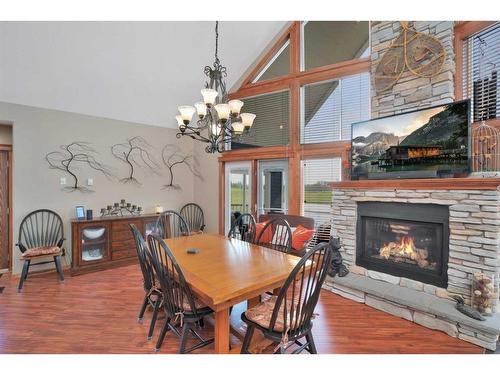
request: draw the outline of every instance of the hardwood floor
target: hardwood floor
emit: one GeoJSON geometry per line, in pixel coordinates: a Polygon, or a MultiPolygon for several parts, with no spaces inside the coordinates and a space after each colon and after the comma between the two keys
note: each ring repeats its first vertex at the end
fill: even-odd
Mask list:
{"type": "MultiPolygon", "coordinates": [[[[0,352],[5,353],[152,353],[162,320],[157,325],[153,341],[148,342],[146,338],[151,312],[147,310],[144,324],[139,324],[136,317],[143,294],[140,273],[137,265],[133,265],[74,277],[66,276],[66,281],[60,284],[55,274],[30,275],[22,292],[17,294],[17,279],[5,274],[0,280],[0,286],[6,287],[0,298],[0,352]]],[[[348,300],[327,291],[323,291],[316,312],[320,315],[315,319],[313,331],[319,353],[482,353],[483,349],[476,346],[379,311],[365,305],[348,300]]],[[[160,353],[176,353],[180,340],[169,331],[166,337],[160,353]]],[[[213,327],[207,323],[201,333],[206,338],[213,337],[213,327]]],[[[236,321],[244,308],[244,304],[233,309],[232,320],[236,321]]],[[[212,344],[195,353],[213,353],[212,344]]],[[[232,346],[240,343],[235,336],[231,338],[232,346]]],[[[188,345],[196,343],[192,338],[188,345]]]]}

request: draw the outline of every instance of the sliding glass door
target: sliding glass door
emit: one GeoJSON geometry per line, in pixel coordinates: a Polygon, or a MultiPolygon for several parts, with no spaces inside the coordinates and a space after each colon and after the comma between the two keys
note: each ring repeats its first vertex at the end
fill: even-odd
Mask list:
{"type": "Polygon", "coordinates": [[[288,213],[288,191],[287,187],[288,183],[288,161],[286,159],[282,160],[258,161],[258,194],[257,198],[258,204],[258,215],[270,213],[288,213]]]}
{"type": "Polygon", "coordinates": [[[226,163],[225,174],[225,232],[227,234],[232,224],[242,213],[250,213],[252,208],[251,195],[251,188],[252,184],[251,177],[251,162],[232,162],[230,163],[226,163]]]}

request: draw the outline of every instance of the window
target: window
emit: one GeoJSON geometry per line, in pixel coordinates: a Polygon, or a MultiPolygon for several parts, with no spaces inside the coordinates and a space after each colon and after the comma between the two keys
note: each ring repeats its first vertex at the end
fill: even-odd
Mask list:
{"type": "Polygon", "coordinates": [[[369,44],[369,22],[365,21],[361,22],[349,21],[311,21],[302,23],[303,31],[302,29],[303,41],[302,45],[301,62],[302,70],[308,70],[314,68],[341,62],[363,57],[368,57],[370,53],[369,44]]]}
{"type": "Polygon", "coordinates": [[[303,204],[303,212],[304,216],[315,218],[315,227],[329,223],[331,218],[332,191],[331,182],[340,181],[341,177],[341,158],[330,158],[328,159],[320,159],[304,160],[302,163],[302,182],[304,203],[303,204]]]}
{"type": "Polygon", "coordinates": [[[256,76],[252,82],[253,83],[278,77],[283,76],[288,74],[290,69],[290,54],[289,41],[287,41],[277,52],[264,67],[256,76]]]}
{"type": "Polygon", "coordinates": [[[347,140],[351,139],[351,123],[369,119],[370,93],[369,73],[367,72],[341,78],[337,80],[307,85],[301,88],[301,137],[300,142],[303,144],[347,140]]]}
{"type": "Polygon", "coordinates": [[[250,98],[243,98],[244,104],[242,111],[256,114],[255,120],[249,133],[240,137],[237,142],[232,142],[231,149],[267,146],[286,145],[289,143],[289,91],[283,91],[250,98]]]}
{"type": "Polygon", "coordinates": [[[500,117],[500,101],[499,97],[500,87],[500,77],[498,77],[498,71],[500,67],[500,23],[497,23],[464,40],[463,47],[463,69],[462,73],[463,79],[463,97],[472,99],[472,111],[473,121],[476,122],[483,120],[488,120],[500,117]]]}

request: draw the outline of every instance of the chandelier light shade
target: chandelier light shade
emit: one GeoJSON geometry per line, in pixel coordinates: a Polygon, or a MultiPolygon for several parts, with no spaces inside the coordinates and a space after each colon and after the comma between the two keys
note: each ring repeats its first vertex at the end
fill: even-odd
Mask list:
{"type": "Polygon", "coordinates": [[[225,152],[232,141],[249,132],[257,115],[249,113],[240,113],[244,104],[241,100],[228,100],[227,96],[225,78],[227,76],[226,67],[222,66],[218,57],[218,22],[216,22],[215,31],[215,60],[212,66],[206,66],[204,70],[205,74],[209,78],[201,92],[203,102],[198,102],[191,106],[178,106],[179,115],[175,116],[179,130],[176,137],[188,136],[192,139],[207,143],[205,150],[208,153],[225,152]],[[193,119],[196,112],[197,116],[193,119]]]}

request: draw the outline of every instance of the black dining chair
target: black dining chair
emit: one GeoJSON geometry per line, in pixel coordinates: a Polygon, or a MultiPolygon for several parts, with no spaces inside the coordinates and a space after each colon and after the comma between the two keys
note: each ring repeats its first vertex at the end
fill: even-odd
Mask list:
{"type": "Polygon", "coordinates": [[[155,350],[159,351],[165,336],[168,330],[172,330],[175,334],[180,335],[174,324],[179,322],[182,329],[181,340],[179,348],[179,354],[188,353],[212,343],[214,339],[204,339],[194,330],[195,326],[199,325],[202,321],[204,317],[213,313],[213,311],[201,301],[195,297],[186,281],[182,271],[171,251],[161,237],[156,234],[151,234],[147,236],[150,251],[149,253],[163,296],[163,306],[166,317],[159,336],[155,350]],[[190,348],[186,349],[187,338],[189,333],[193,334],[200,342],[190,348]]]}
{"type": "Polygon", "coordinates": [[[160,214],[156,222],[154,231],[162,238],[169,238],[185,236],[189,236],[191,233],[188,225],[182,216],[177,212],[173,210],[167,210],[160,214]]]}
{"type": "Polygon", "coordinates": [[[22,258],[24,262],[18,288],[19,293],[22,290],[24,282],[27,279],[30,266],[54,263],[58,274],[61,281],[65,280],[61,264],[61,256],[65,254],[62,245],[65,240],[63,230],[63,225],[61,217],[54,211],[47,209],[40,209],[30,213],[22,220],[19,231],[18,241],[16,245],[22,253],[22,258]],[[31,264],[32,260],[43,258],[52,257],[52,260],[47,260],[31,264]]]}
{"type": "Polygon", "coordinates": [[[188,225],[191,232],[194,233],[198,233],[203,232],[204,228],[205,228],[204,215],[202,208],[198,205],[194,203],[189,203],[181,207],[180,214],[184,219],[188,225]]]}
{"type": "Polygon", "coordinates": [[[292,234],[291,229],[289,223],[285,220],[279,217],[271,220],[266,223],[256,239],[256,244],[273,249],[282,252],[286,253],[290,253],[292,248],[292,234]]]}
{"type": "Polygon", "coordinates": [[[255,329],[260,330],[267,339],[279,343],[276,354],[282,354],[294,344],[298,347],[290,354],[296,354],[306,350],[312,354],[316,354],[317,352],[312,333],[314,310],[317,304],[322,286],[327,275],[327,271],[332,259],[332,249],[328,243],[323,243],[318,245],[301,258],[290,274],[277,295],[242,313],[241,318],[247,325],[247,330],[242,344],[241,353],[249,354],[249,348],[255,329]],[[304,343],[299,340],[305,337],[304,343]]]}
{"type": "Polygon", "coordinates": [[[148,340],[152,339],[153,334],[159,311],[160,311],[163,297],[159,284],[156,280],[153,267],[147,254],[149,250],[141,233],[134,224],[129,224],[132,233],[136,244],[136,250],[143,278],[143,286],[145,294],[138,316],[138,321],[142,323],[143,321],[145,311],[148,305],[153,309],[152,319],[151,320],[147,338],[148,340]]]}
{"type": "Polygon", "coordinates": [[[246,213],[239,216],[233,224],[228,234],[228,238],[232,238],[239,239],[246,242],[253,243],[255,242],[256,230],[256,222],[254,217],[250,213],[246,213]]]}

